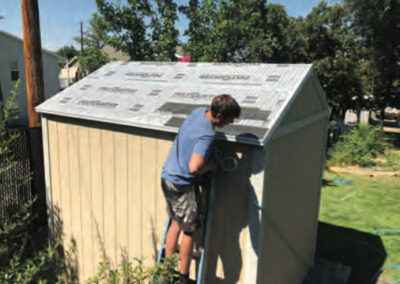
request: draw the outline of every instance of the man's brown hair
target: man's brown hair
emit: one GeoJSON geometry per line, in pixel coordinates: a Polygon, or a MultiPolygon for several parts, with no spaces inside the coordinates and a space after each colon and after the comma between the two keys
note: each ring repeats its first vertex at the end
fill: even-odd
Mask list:
{"type": "Polygon", "coordinates": [[[230,118],[235,119],[233,118],[238,118],[240,115],[241,109],[239,105],[235,99],[229,95],[227,94],[223,94],[217,96],[213,98],[210,109],[213,116],[214,117],[220,116],[225,119],[230,118]]]}

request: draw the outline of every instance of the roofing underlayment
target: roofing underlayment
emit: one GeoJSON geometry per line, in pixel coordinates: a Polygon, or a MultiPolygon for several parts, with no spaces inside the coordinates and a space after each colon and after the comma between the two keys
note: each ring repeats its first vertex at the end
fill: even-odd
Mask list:
{"type": "Polygon", "coordinates": [[[298,90],[311,69],[311,64],[248,64],[190,63],[130,62],[117,61],[108,64],[56,95],[37,107],[38,112],[80,119],[159,130],[176,133],[184,118],[196,107],[209,105],[214,96],[222,94],[228,94],[234,97],[242,108],[242,116],[231,125],[217,130],[221,139],[259,145],[263,145],[274,125],[298,90]]]}

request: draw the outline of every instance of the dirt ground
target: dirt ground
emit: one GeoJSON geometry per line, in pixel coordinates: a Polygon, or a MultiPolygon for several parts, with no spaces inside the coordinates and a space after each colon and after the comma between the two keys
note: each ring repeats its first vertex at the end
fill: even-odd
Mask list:
{"type": "Polygon", "coordinates": [[[380,277],[377,283],[375,284],[393,284],[394,282],[386,277],[380,277]]]}
{"type": "Polygon", "coordinates": [[[356,166],[349,166],[345,167],[331,166],[330,168],[329,166],[329,171],[336,173],[343,173],[356,174],[364,176],[368,176],[372,177],[377,176],[384,176],[399,177],[400,179],[400,171],[388,171],[372,169],[367,168],[363,168],[356,166]]]}

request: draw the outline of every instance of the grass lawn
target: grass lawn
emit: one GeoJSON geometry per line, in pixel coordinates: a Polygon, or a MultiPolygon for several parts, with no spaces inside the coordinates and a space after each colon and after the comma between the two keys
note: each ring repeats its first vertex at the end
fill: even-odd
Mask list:
{"type": "Polygon", "coordinates": [[[346,184],[335,186],[325,186],[322,191],[321,202],[320,220],[329,223],[352,228],[363,231],[372,233],[376,233],[376,230],[389,229],[398,229],[397,235],[381,235],[388,255],[385,265],[384,276],[396,280],[395,283],[400,283],[400,177],[373,177],[350,174],[339,174],[326,173],[325,178],[331,180],[336,177],[351,180],[352,184],[346,184]],[[397,264],[399,270],[392,269],[397,264]]]}

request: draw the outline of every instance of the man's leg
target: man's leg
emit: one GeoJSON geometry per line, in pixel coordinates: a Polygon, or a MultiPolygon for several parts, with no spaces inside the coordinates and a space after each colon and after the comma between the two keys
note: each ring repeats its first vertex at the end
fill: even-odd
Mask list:
{"type": "Polygon", "coordinates": [[[176,248],[180,232],[181,232],[181,226],[174,220],[172,220],[171,224],[169,227],[166,238],[165,249],[165,253],[166,257],[168,257],[172,255],[176,250],[176,248]]]}
{"type": "Polygon", "coordinates": [[[181,240],[179,257],[180,261],[179,262],[179,271],[181,275],[188,275],[189,273],[190,264],[192,256],[193,244],[193,237],[190,235],[184,233],[181,240]]]}

